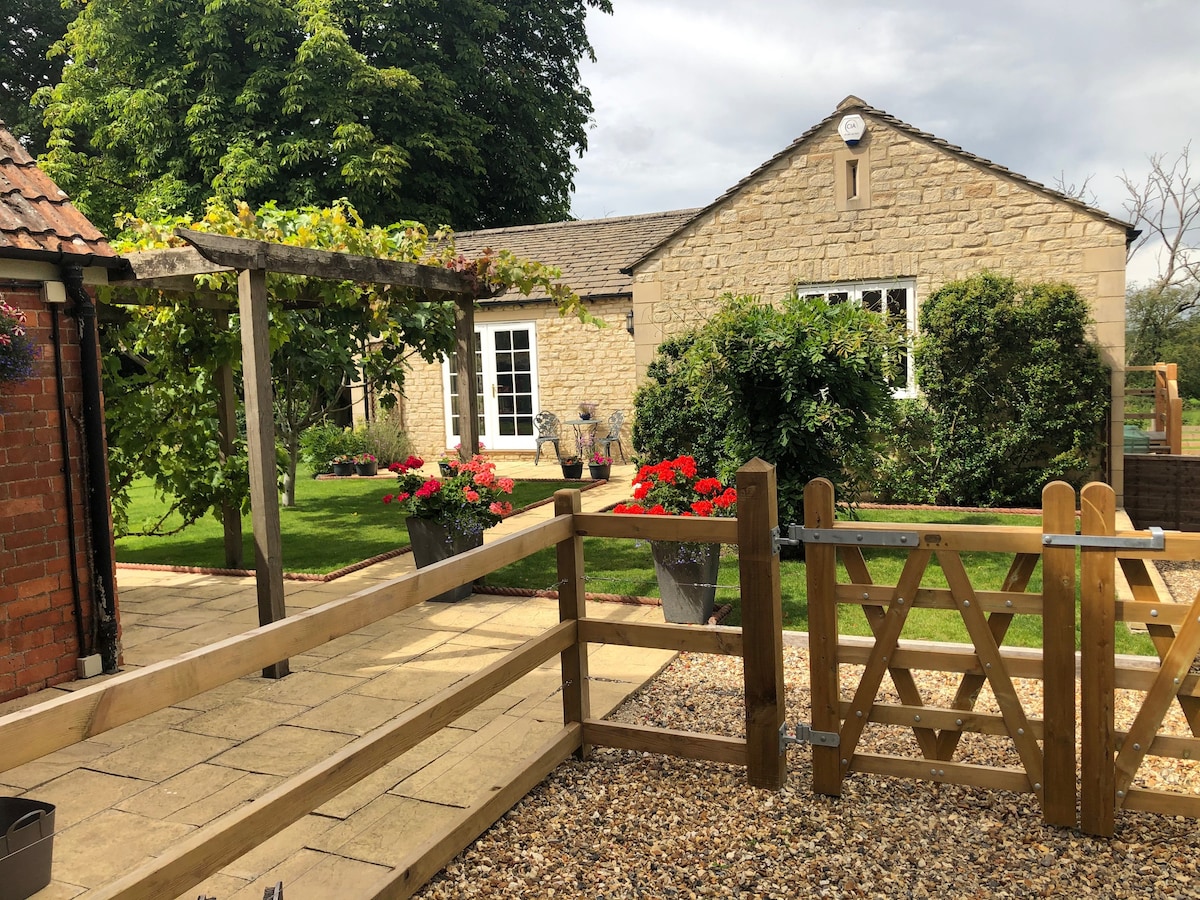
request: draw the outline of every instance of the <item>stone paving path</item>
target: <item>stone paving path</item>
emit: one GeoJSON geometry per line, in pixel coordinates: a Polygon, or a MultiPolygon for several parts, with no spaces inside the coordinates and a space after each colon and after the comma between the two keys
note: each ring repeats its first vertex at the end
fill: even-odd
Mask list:
{"type": "MultiPolygon", "coordinates": [[[[292,675],[275,683],[255,676],[238,680],[1,774],[0,793],[53,802],[57,808],[52,885],[35,895],[40,900],[76,897],[125,873],[197,829],[265,792],[557,622],[557,603],[546,599],[475,595],[455,605],[424,603],[291,659],[292,675]]],[[[562,725],[557,657],[183,895],[190,900],[203,893],[225,900],[260,900],[266,887],[283,880],[288,900],[351,898],[397,864],[407,849],[440,831],[562,725]]],[[[254,579],[122,569],[118,575],[125,667],[146,665],[256,627],[254,579]]],[[[602,717],[661,670],[673,656],[670,652],[594,645],[589,656],[593,716],[602,717]]],[[[411,571],[411,555],[405,555],[326,583],[287,582],[288,610],[305,609],[411,571]]],[[[611,483],[583,493],[584,509],[595,510],[626,497],[632,467],[618,467],[611,483]]],[[[662,621],[658,607],[589,602],[589,615],[628,621],[662,621]]],[[[487,533],[490,540],[553,514],[549,506],[513,517],[487,533]]],[[[95,682],[90,679],[1,706],[1,714],[95,682]]]]}

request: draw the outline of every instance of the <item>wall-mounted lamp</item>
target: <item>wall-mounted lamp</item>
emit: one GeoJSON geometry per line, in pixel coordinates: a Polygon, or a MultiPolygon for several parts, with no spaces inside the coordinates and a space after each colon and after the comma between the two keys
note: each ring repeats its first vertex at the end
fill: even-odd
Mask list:
{"type": "Polygon", "coordinates": [[[627,311],[625,318],[625,324],[626,330],[630,336],[633,336],[635,331],[634,324],[634,311],[631,309],[627,311]]]}

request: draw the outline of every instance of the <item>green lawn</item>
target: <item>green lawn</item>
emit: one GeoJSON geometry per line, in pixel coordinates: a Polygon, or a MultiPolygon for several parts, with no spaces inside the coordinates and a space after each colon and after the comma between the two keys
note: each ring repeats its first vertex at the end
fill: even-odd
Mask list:
{"type": "MultiPolygon", "coordinates": [[[[586,585],[588,592],[658,597],[649,544],[643,541],[597,538],[584,538],[586,585]]],[[[1008,514],[881,510],[862,510],[859,514],[862,520],[986,525],[1003,524],[1040,526],[1040,517],[1008,514]]],[[[555,554],[550,549],[490,574],[485,581],[493,585],[546,589],[556,588],[555,554]]],[[[805,631],[808,627],[807,577],[803,561],[785,559],[780,563],[784,629],[805,631]]],[[[908,616],[903,634],[906,638],[970,643],[969,637],[959,615],[949,611],[918,609],[908,616]]],[[[964,553],[964,562],[977,590],[999,590],[1007,573],[1012,556],[999,553],[964,553]]],[[[717,605],[728,603],[734,608],[727,624],[740,625],[737,548],[725,546],[718,580],[717,605]]],[[[865,550],[864,555],[876,584],[895,584],[907,554],[901,550],[865,550]]],[[[1035,648],[1041,645],[1041,618],[1036,616],[1015,616],[1004,643],[1035,648]]],[[[868,636],[872,633],[860,608],[843,606],[839,608],[839,630],[844,634],[868,636]]],[[[1153,654],[1153,647],[1144,635],[1132,635],[1123,627],[1117,629],[1117,653],[1153,654]]],[[[946,580],[934,559],[921,582],[926,587],[946,587],[946,580]]],[[[1041,590],[1040,566],[1027,588],[1034,593],[1041,590]]],[[[839,580],[846,581],[845,571],[839,565],[839,580]]]]}
{"type": "MultiPolygon", "coordinates": [[[[304,472],[297,481],[297,506],[280,509],[284,568],[286,572],[327,573],[410,544],[402,518],[394,506],[384,505],[381,497],[395,490],[393,479],[312,479],[304,472]]],[[[211,516],[170,537],[126,537],[116,540],[116,554],[118,562],[210,567],[224,567],[223,531],[219,522],[211,516]]],[[[149,482],[141,482],[131,490],[130,527],[137,531],[140,522],[155,521],[166,507],[149,482]]],[[[582,482],[518,481],[511,499],[516,509],[546,498],[561,488],[581,486],[582,482]]],[[[246,568],[253,568],[253,549],[250,516],[243,517],[244,548],[246,568]]]]}

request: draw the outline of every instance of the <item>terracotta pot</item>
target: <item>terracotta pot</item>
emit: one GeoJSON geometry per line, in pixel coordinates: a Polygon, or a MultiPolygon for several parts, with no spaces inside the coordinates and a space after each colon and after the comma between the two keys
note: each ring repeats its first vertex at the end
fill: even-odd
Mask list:
{"type": "Polygon", "coordinates": [[[706,624],[714,612],[716,585],[720,559],[720,543],[701,544],[665,541],[652,541],[651,546],[665,621],[669,623],[706,624]]]}
{"type": "MultiPolygon", "coordinates": [[[[447,525],[439,521],[410,516],[405,520],[417,569],[423,568],[483,545],[483,531],[466,534],[452,533],[447,525]]],[[[430,602],[455,602],[468,598],[472,592],[473,584],[470,582],[430,598],[430,602]]]]}

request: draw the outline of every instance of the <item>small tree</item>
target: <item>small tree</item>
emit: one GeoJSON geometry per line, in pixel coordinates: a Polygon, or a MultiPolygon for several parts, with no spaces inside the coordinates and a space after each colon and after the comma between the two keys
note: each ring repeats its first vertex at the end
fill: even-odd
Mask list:
{"type": "Polygon", "coordinates": [[[1044,484],[1059,478],[1078,485],[1094,471],[1109,407],[1109,374],[1094,343],[1087,338],[1088,308],[1074,288],[1063,284],[1018,285],[1014,280],[986,273],[945,285],[926,300],[920,310],[920,334],[915,351],[916,376],[924,398],[905,411],[907,426],[898,432],[896,454],[885,469],[879,491],[883,497],[908,502],[934,502],[961,505],[1037,505],[1044,484]]]}
{"type": "Polygon", "coordinates": [[[714,466],[712,474],[729,481],[740,465],[757,456],[777,465],[781,522],[801,522],[803,488],[812,477],[827,477],[843,491],[852,490],[872,467],[874,430],[887,419],[892,406],[890,381],[903,337],[876,314],[846,304],[830,306],[820,299],[802,299],[794,295],[777,305],[749,296],[726,296],[718,313],[692,334],[665,342],[649,371],[652,381],[635,396],[637,422],[633,444],[642,461],[653,462],[686,452],[714,466]]]}

